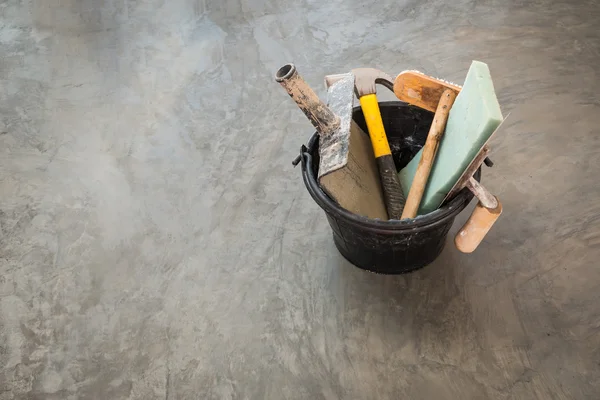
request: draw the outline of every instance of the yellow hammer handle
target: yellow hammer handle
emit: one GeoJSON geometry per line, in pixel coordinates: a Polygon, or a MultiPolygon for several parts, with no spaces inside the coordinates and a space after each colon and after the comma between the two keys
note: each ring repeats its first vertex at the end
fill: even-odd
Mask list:
{"type": "Polygon", "coordinates": [[[390,219],[400,219],[403,210],[405,199],[391,151],[384,128],[376,94],[368,94],[359,98],[367,126],[380,176],[386,208],[390,219]]]}
{"type": "Polygon", "coordinates": [[[365,119],[370,137],[375,157],[376,158],[391,154],[390,147],[385,132],[376,94],[369,94],[363,96],[359,99],[365,119]]]}

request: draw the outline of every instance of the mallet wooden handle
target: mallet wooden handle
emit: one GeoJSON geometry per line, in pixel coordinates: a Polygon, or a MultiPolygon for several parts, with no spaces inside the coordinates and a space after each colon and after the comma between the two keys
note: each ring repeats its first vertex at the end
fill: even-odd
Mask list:
{"type": "Polygon", "coordinates": [[[443,93],[439,101],[435,114],[434,119],[429,131],[423,150],[404,208],[401,219],[415,218],[417,214],[427,183],[440,141],[443,135],[450,110],[456,97],[456,92],[447,88],[443,93]]]}
{"type": "Polygon", "coordinates": [[[320,134],[325,136],[334,132],[340,127],[340,118],[332,112],[298,73],[294,64],[289,64],[282,66],[277,72],[275,78],[277,82],[281,84],[298,106],[304,113],[315,127],[320,134]]]}

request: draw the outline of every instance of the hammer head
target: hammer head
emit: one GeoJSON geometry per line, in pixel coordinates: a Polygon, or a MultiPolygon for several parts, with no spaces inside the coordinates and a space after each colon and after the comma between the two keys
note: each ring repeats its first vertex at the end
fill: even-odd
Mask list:
{"type": "Polygon", "coordinates": [[[375,68],[359,68],[351,70],[355,77],[355,86],[359,98],[365,95],[376,93],[376,83],[388,84],[387,87],[393,86],[393,79],[387,74],[375,68]]]}
{"type": "MultiPolygon", "coordinates": [[[[355,90],[358,98],[368,94],[376,94],[376,84],[382,84],[390,89],[393,88],[393,78],[384,72],[374,68],[358,68],[351,71],[355,78],[355,90]]],[[[325,86],[328,88],[336,82],[344,78],[347,74],[337,74],[333,75],[327,75],[325,78],[325,86]]]]}

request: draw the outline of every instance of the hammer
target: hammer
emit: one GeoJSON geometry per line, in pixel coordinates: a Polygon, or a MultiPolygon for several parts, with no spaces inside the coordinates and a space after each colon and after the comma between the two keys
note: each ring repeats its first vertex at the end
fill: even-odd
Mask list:
{"type": "MultiPolygon", "coordinates": [[[[393,90],[393,79],[382,71],[372,68],[358,68],[351,71],[355,78],[355,91],[360,102],[367,126],[378,168],[388,215],[390,219],[400,219],[404,208],[405,199],[385,131],[378,104],[376,93],[376,84],[381,84],[393,90]]],[[[338,80],[342,75],[330,75],[325,78],[327,88],[338,80]]]]}

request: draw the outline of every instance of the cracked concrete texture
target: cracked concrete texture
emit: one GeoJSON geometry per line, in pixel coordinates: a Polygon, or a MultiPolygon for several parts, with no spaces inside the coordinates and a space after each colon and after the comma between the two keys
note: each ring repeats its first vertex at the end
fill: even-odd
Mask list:
{"type": "MultiPolygon", "coordinates": [[[[595,1],[358,1],[227,0],[223,1],[67,0],[59,3],[7,0],[0,8],[0,399],[457,399],[587,399],[600,397],[600,307],[598,164],[600,32],[596,29],[600,11],[595,1]],[[512,112],[505,130],[492,144],[495,168],[484,171],[484,183],[503,200],[505,212],[477,253],[459,254],[449,241],[439,260],[419,272],[397,277],[376,276],[354,268],[335,251],[327,222],[304,188],[299,171],[289,164],[313,129],[272,78],[279,65],[291,61],[321,96],[323,75],[371,65],[392,74],[411,68],[461,83],[473,58],[489,64],[504,113],[512,112]]],[[[452,235],[468,215],[467,211],[457,219],[452,235]]]]}

